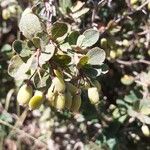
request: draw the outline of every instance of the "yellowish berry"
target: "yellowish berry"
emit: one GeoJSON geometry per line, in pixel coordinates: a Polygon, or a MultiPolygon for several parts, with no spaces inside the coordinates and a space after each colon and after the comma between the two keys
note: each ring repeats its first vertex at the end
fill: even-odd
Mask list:
{"type": "Polygon", "coordinates": [[[19,90],[17,96],[17,100],[19,104],[23,106],[27,104],[28,104],[29,101],[33,94],[33,90],[31,86],[26,84],[22,86],[19,90]]]}
{"type": "Polygon", "coordinates": [[[99,103],[99,93],[97,87],[92,87],[88,89],[88,97],[92,105],[93,103],[94,105],[99,103]]]}
{"type": "Polygon", "coordinates": [[[40,91],[36,91],[33,97],[30,99],[29,104],[29,108],[30,110],[34,110],[39,108],[43,102],[44,98],[43,93],[40,91]]]}
{"type": "Polygon", "coordinates": [[[74,96],[73,97],[72,102],[71,111],[76,112],[78,112],[81,105],[81,96],[80,95],[76,95],[74,96]]]}

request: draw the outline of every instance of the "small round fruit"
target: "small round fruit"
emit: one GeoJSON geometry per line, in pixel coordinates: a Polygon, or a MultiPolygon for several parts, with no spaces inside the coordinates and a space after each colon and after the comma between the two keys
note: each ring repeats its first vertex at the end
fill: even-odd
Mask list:
{"type": "Polygon", "coordinates": [[[134,81],[134,77],[130,75],[126,75],[126,73],[121,79],[121,83],[125,85],[131,85],[134,81]]]}
{"type": "Polygon", "coordinates": [[[113,50],[111,50],[110,53],[110,58],[115,59],[117,55],[115,51],[113,50]]]}
{"type": "Polygon", "coordinates": [[[47,98],[50,103],[51,106],[54,106],[54,102],[57,94],[57,90],[56,92],[55,89],[53,88],[55,88],[53,84],[52,84],[48,90],[47,94],[47,98]]]}
{"type": "Polygon", "coordinates": [[[125,38],[122,42],[122,45],[126,47],[129,47],[130,45],[129,41],[126,39],[125,38]]]}
{"type": "Polygon", "coordinates": [[[117,57],[121,57],[123,53],[123,50],[119,48],[118,48],[116,53],[117,55],[117,57]]]}
{"type": "Polygon", "coordinates": [[[19,104],[20,105],[24,106],[24,105],[28,104],[29,101],[33,94],[33,90],[31,86],[26,84],[22,86],[19,90],[17,96],[17,100],[19,104]]]}
{"type": "Polygon", "coordinates": [[[72,95],[75,95],[77,93],[78,89],[78,88],[71,83],[69,82],[67,82],[66,84],[67,86],[68,91],[69,90],[72,95]]]}
{"type": "Polygon", "coordinates": [[[74,96],[73,96],[71,108],[71,111],[76,112],[78,112],[81,105],[81,96],[80,95],[76,95],[74,96]]]}
{"type": "Polygon", "coordinates": [[[133,5],[137,3],[139,1],[137,0],[130,0],[130,4],[133,5]]]}
{"type": "Polygon", "coordinates": [[[142,125],[141,129],[143,133],[146,137],[149,137],[150,135],[150,131],[147,125],[142,125]]]}
{"type": "Polygon", "coordinates": [[[44,97],[42,92],[40,91],[36,91],[33,97],[30,99],[29,104],[29,109],[31,110],[38,109],[41,105],[43,102],[44,97]]]}
{"type": "Polygon", "coordinates": [[[99,93],[97,87],[92,87],[88,89],[88,97],[91,103],[94,104],[98,104],[99,100],[99,93]]]}
{"type": "Polygon", "coordinates": [[[64,80],[61,78],[55,77],[52,81],[53,85],[54,84],[56,91],[61,92],[59,93],[64,93],[64,92],[66,88],[66,86],[64,80]]]}
{"type": "Polygon", "coordinates": [[[65,107],[65,94],[58,94],[56,98],[55,99],[55,106],[54,107],[58,110],[63,110],[65,107]]]}
{"type": "Polygon", "coordinates": [[[108,46],[108,42],[106,38],[102,38],[100,41],[100,43],[103,48],[107,48],[108,46]]]}
{"type": "Polygon", "coordinates": [[[47,92],[47,97],[49,101],[55,94],[56,93],[58,92],[55,90],[55,88],[54,84],[50,84],[52,85],[50,86],[47,92]]]}
{"type": "Polygon", "coordinates": [[[11,14],[17,14],[17,10],[15,5],[12,5],[8,7],[8,11],[9,10],[11,14]]]}
{"type": "Polygon", "coordinates": [[[4,9],[2,12],[2,16],[4,20],[6,20],[10,18],[10,11],[8,9],[4,9]]]}
{"type": "Polygon", "coordinates": [[[147,7],[150,12],[150,3],[148,3],[147,7]]]}
{"type": "Polygon", "coordinates": [[[70,92],[68,90],[65,94],[66,98],[64,99],[66,99],[65,103],[65,107],[69,110],[70,110],[72,103],[72,96],[70,92]]]}

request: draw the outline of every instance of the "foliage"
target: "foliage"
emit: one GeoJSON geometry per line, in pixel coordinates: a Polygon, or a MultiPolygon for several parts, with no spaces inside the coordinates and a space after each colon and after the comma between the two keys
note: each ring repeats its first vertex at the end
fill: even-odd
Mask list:
{"type": "Polygon", "coordinates": [[[0,128],[1,132],[0,137],[2,150],[5,144],[9,150],[17,147],[21,149],[52,149],[85,149],[106,150],[149,149],[150,125],[150,71],[149,67],[150,63],[149,59],[150,55],[149,25],[150,19],[150,3],[146,0],[130,0],[108,1],[90,0],[86,1],[74,0],[45,0],[41,1],[37,0],[30,1],[4,0],[0,0],[0,21],[2,22],[0,26],[1,31],[0,36],[0,75],[1,79],[0,100],[0,128]]]}

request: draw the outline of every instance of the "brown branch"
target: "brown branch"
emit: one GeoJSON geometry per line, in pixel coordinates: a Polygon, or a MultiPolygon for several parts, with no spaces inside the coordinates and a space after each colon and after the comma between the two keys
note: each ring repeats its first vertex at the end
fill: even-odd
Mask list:
{"type": "Polygon", "coordinates": [[[116,62],[121,64],[124,65],[130,66],[134,64],[142,63],[145,64],[150,65],[150,61],[144,60],[143,59],[139,60],[127,61],[125,61],[118,59],[117,58],[116,62]]]}
{"type": "Polygon", "coordinates": [[[143,4],[136,9],[136,11],[138,11],[142,9],[143,7],[149,3],[150,3],[150,0],[146,0],[143,4]]]}
{"type": "Polygon", "coordinates": [[[41,144],[48,145],[46,143],[36,138],[22,130],[21,130],[18,128],[17,128],[14,126],[0,119],[0,124],[2,124],[14,130],[20,134],[21,134],[29,138],[38,143],[43,143],[41,144]]]}

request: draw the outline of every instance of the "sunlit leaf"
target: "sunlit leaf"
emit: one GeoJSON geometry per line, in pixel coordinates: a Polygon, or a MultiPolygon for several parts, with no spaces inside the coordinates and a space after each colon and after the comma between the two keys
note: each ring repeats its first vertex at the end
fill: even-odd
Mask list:
{"type": "Polygon", "coordinates": [[[79,35],[77,41],[76,45],[80,47],[82,45],[83,41],[83,39],[86,37],[83,35],[79,35]]]}
{"type": "Polygon", "coordinates": [[[78,18],[87,13],[90,9],[88,8],[84,8],[72,14],[72,17],[76,19],[77,18],[78,18]]]}
{"type": "Polygon", "coordinates": [[[27,45],[27,43],[20,40],[15,40],[12,45],[13,50],[22,57],[26,57],[31,55],[32,53],[27,45]]]}
{"type": "Polygon", "coordinates": [[[84,56],[82,57],[81,57],[77,65],[78,68],[80,68],[87,64],[89,58],[87,57],[89,56],[84,56]]]}
{"type": "Polygon", "coordinates": [[[45,51],[42,51],[39,57],[39,64],[42,66],[44,64],[53,57],[55,50],[55,46],[53,44],[49,44],[45,46],[45,51]]]}
{"type": "Polygon", "coordinates": [[[29,67],[30,66],[26,65],[18,55],[15,55],[15,57],[14,55],[10,61],[8,68],[8,71],[9,75],[13,77],[18,79],[22,79],[26,78],[26,74],[24,74],[28,71],[29,67]]]}
{"type": "Polygon", "coordinates": [[[104,62],[106,55],[105,51],[104,50],[97,47],[94,48],[88,51],[87,56],[89,57],[88,64],[93,65],[100,65],[104,62]]]}
{"type": "Polygon", "coordinates": [[[85,37],[82,42],[82,46],[85,47],[89,47],[93,45],[97,42],[99,38],[99,34],[98,30],[91,29],[87,29],[89,30],[86,30],[83,34],[85,37]]]}
{"type": "Polygon", "coordinates": [[[72,6],[72,1],[70,0],[59,0],[59,3],[60,9],[62,12],[62,13],[66,14],[68,11],[72,6]]]}
{"type": "Polygon", "coordinates": [[[7,44],[4,44],[2,48],[1,47],[1,52],[10,52],[12,48],[11,49],[11,45],[7,44]]]}

